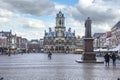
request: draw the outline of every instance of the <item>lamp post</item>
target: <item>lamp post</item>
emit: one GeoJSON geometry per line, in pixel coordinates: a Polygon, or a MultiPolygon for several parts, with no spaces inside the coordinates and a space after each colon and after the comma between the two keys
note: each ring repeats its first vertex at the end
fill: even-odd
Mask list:
{"type": "Polygon", "coordinates": [[[26,41],[25,45],[26,53],[28,52],[28,45],[26,41]]]}
{"type": "Polygon", "coordinates": [[[12,55],[11,54],[10,50],[11,52],[11,33],[9,33],[8,38],[8,56],[12,55]]]}

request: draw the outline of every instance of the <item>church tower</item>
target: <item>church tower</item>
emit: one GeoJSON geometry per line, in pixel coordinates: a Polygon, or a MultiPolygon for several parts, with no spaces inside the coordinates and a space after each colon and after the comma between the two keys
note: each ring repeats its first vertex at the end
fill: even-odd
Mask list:
{"type": "Polygon", "coordinates": [[[64,15],[60,10],[56,17],[56,25],[55,29],[56,33],[56,37],[64,37],[65,27],[65,19],[64,15]]]}
{"type": "Polygon", "coordinates": [[[56,26],[63,27],[65,25],[65,21],[64,23],[65,19],[64,14],[63,15],[61,11],[60,10],[56,17],[56,26]]]}

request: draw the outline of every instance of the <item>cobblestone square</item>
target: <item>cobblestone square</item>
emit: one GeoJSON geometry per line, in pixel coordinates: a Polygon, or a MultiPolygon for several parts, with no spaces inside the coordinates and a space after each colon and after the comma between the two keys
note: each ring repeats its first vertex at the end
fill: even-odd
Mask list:
{"type": "MultiPolygon", "coordinates": [[[[112,66],[112,61],[110,62],[110,66],[106,68],[104,64],[94,63],[76,63],[75,60],[81,58],[81,55],[79,54],[53,54],[51,60],[49,60],[47,54],[40,53],[36,54],[32,53],[31,54],[27,54],[19,55],[21,54],[8,56],[4,55],[0,55],[0,77],[4,77],[4,80],[117,80],[118,77],[120,77],[120,61],[117,60],[117,66],[115,67],[112,66]]],[[[105,60],[102,58],[98,58],[96,59],[105,60]]]]}

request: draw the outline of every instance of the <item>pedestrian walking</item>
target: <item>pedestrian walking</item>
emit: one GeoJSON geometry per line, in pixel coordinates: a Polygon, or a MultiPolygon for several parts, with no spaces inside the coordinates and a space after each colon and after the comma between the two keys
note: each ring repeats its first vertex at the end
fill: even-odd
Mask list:
{"type": "Polygon", "coordinates": [[[108,53],[106,53],[104,57],[105,61],[105,66],[109,66],[110,57],[108,53]]]}
{"type": "Polygon", "coordinates": [[[116,66],[116,56],[114,52],[111,57],[112,59],[113,66],[116,66]]]}
{"type": "Polygon", "coordinates": [[[48,55],[48,59],[52,60],[51,59],[52,53],[49,51],[48,55]]]}

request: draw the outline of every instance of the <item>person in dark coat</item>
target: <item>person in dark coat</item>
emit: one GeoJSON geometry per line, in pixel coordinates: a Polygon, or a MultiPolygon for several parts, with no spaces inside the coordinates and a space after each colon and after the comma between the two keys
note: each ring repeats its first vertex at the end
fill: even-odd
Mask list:
{"type": "Polygon", "coordinates": [[[104,57],[105,61],[105,65],[108,66],[109,66],[110,57],[108,53],[106,53],[104,57]]]}
{"type": "Polygon", "coordinates": [[[49,50],[48,57],[51,61],[51,56],[52,54],[49,50]]]}
{"type": "Polygon", "coordinates": [[[112,58],[113,66],[116,66],[116,56],[114,52],[111,57],[112,58]]]}

